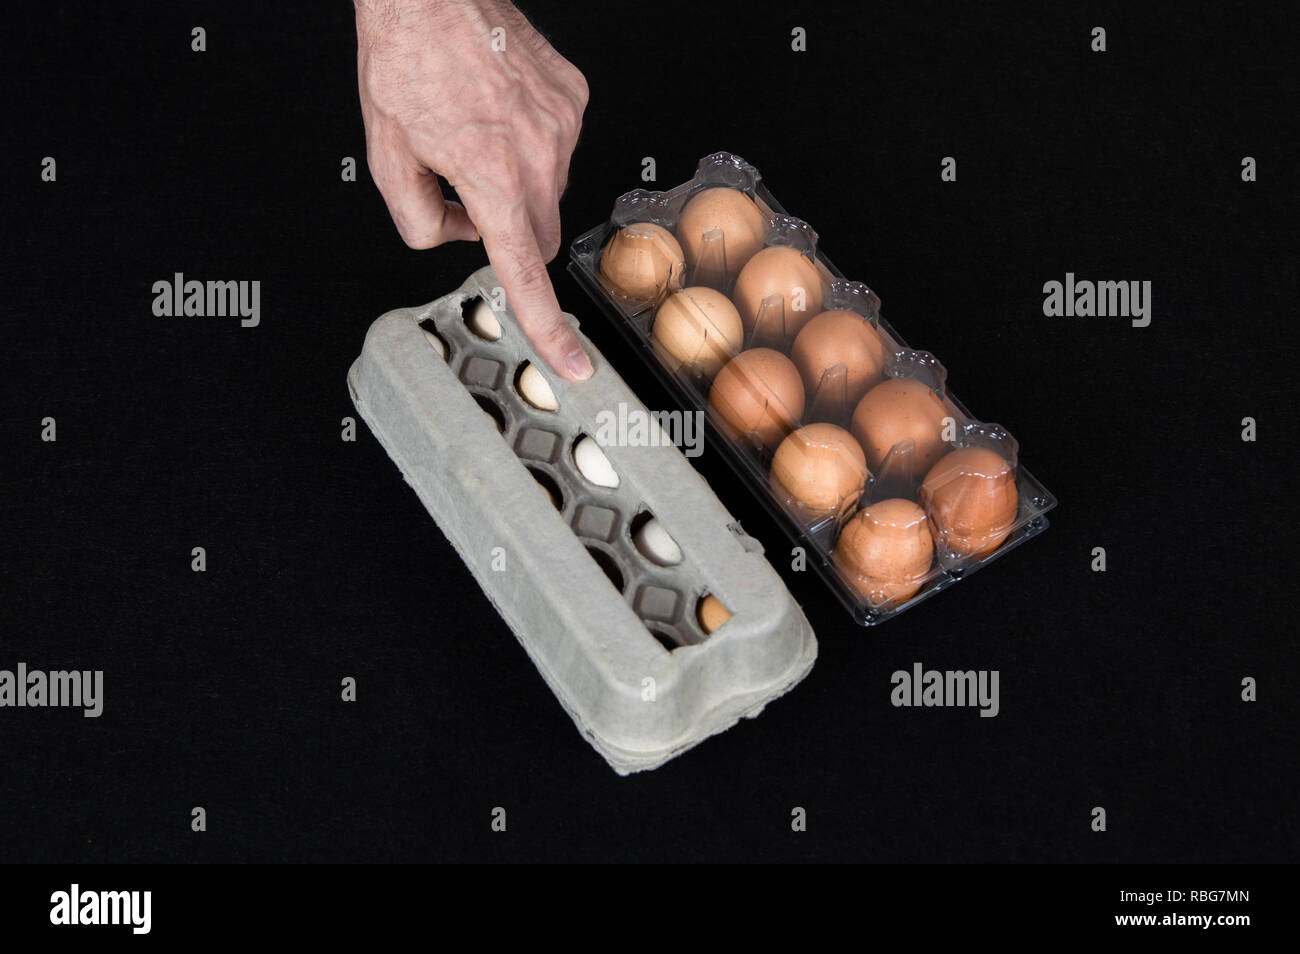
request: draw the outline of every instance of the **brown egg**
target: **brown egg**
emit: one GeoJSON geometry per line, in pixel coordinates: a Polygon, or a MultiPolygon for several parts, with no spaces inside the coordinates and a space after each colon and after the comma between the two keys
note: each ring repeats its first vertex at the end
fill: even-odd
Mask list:
{"type": "Polygon", "coordinates": [[[695,283],[727,287],[741,269],[764,245],[767,217],[747,194],[727,187],[715,187],[701,190],[689,200],[679,216],[676,232],[695,283]]]}
{"type": "Polygon", "coordinates": [[[779,347],[792,340],[812,317],[822,311],[822,285],[820,273],[809,259],[794,248],[781,246],[766,248],[754,255],[739,273],[732,297],[740,314],[752,347],[779,347]],[[768,309],[761,308],[768,296],[779,296],[768,309]]]}
{"type": "Polygon", "coordinates": [[[869,474],[861,446],[847,430],[829,423],[813,423],[799,428],[787,436],[778,447],[771,465],[770,480],[773,491],[801,517],[816,520],[829,516],[845,516],[855,508],[869,474]]]}
{"type": "Polygon", "coordinates": [[[859,314],[845,310],[831,310],[815,315],[796,336],[790,355],[802,377],[809,403],[827,417],[838,419],[846,416],[870,388],[882,380],[885,361],[885,345],[878,331],[859,314]],[[818,390],[825,373],[837,365],[844,365],[844,375],[836,374],[826,381],[828,393],[819,396],[818,390]]]}
{"type": "Polygon", "coordinates": [[[919,480],[948,448],[942,437],[943,421],[949,412],[938,395],[923,383],[911,379],[895,378],[883,382],[870,389],[857,405],[852,417],[851,430],[862,446],[871,472],[878,474],[891,448],[900,441],[910,439],[914,442],[912,475],[919,480]]]}
{"type": "Polygon", "coordinates": [[[706,634],[711,634],[731,618],[731,613],[720,600],[711,594],[707,594],[699,603],[697,609],[697,616],[701,626],[706,634]]]}
{"type": "Polygon", "coordinates": [[[804,393],[799,375],[792,362],[780,352],[765,347],[745,350],[729,361],[719,372],[710,389],[709,404],[722,428],[738,439],[754,433],[767,449],[774,448],[796,425],[804,410],[804,393]]]}
{"type": "Polygon", "coordinates": [[[934,547],[924,510],[912,501],[895,498],[877,502],[855,514],[841,530],[833,555],[835,565],[870,605],[877,608],[885,604],[904,601],[916,593],[927,579],[933,559],[934,547]]]}
{"type": "Polygon", "coordinates": [[[681,288],[685,270],[683,251],[670,231],[652,223],[644,222],[627,225],[614,234],[606,246],[600,260],[600,273],[607,287],[616,294],[631,301],[655,301],[666,291],[681,288]]]}
{"type": "Polygon", "coordinates": [[[936,544],[943,550],[967,556],[982,556],[995,550],[1011,532],[1018,514],[1018,496],[1014,467],[996,452],[982,447],[966,447],[952,451],[936,463],[927,475],[921,487],[920,498],[928,513],[936,544]]]}
{"type": "Polygon", "coordinates": [[[673,294],[665,300],[656,313],[651,334],[652,342],[657,346],[656,353],[665,364],[690,374],[701,374],[711,380],[726,362],[741,350],[743,330],[739,314],[730,300],[718,291],[705,287],[689,287],[673,294]]]}

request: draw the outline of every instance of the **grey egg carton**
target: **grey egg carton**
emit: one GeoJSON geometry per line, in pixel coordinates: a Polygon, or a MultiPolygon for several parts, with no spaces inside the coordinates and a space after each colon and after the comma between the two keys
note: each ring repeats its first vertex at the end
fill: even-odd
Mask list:
{"type": "Polygon", "coordinates": [[[523,646],[583,735],[620,775],[653,768],[759,711],[806,676],[816,658],[816,641],[809,623],[754,539],[746,535],[675,445],[666,442],[645,446],[601,446],[620,479],[617,489],[597,486],[580,474],[571,452],[582,435],[596,436],[601,411],[647,410],[592,344],[579,333],[596,369],[588,381],[573,384],[554,374],[536,354],[511,313],[490,267],[472,275],[457,291],[424,306],[394,310],[374,321],[347,379],[355,406],[523,646]],[[680,548],[682,561],[666,568],[646,559],[632,539],[632,529],[652,513],[680,548]],[[515,388],[524,363],[534,364],[554,391],[560,409],[551,413],[531,406],[515,388]],[[469,329],[464,318],[477,298],[487,301],[501,325],[501,339],[488,341],[469,329]],[[731,618],[709,635],[700,626],[696,607],[705,594],[713,594],[731,611],[731,618]],[[445,361],[424,333],[433,331],[449,349],[445,361]]]}

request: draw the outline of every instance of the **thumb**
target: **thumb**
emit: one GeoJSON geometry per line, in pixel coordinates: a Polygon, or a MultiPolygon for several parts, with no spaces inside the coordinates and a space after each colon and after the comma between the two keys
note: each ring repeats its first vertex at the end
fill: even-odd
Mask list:
{"type": "Polygon", "coordinates": [[[425,249],[456,240],[478,241],[480,235],[462,204],[444,199],[434,171],[413,167],[405,157],[371,156],[371,172],[402,238],[410,248],[425,249]]]}
{"type": "Polygon", "coordinates": [[[441,226],[442,241],[479,241],[481,236],[463,205],[458,202],[450,200],[442,200],[443,215],[441,226]]]}

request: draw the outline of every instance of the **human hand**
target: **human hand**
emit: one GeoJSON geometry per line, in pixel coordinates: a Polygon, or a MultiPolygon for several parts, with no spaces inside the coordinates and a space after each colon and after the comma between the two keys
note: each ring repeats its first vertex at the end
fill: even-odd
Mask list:
{"type": "Polygon", "coordinates": [[[541,357],[558,373],[575,381],[591,376],[592,364],[562,314],[545,266],[560,249],[559,199],[567,183],[569,159],[577,141],[589,92],[584,76],[543,38],[507,0],[355,0],[358,41],[358,76],[369,167],[402,238],[413,248],[430,248],[451,240],[481,240],[515,314],[541,357]],[[464,204],[444,199],[436,178],[439,173],[451,184],[464,204]]]}

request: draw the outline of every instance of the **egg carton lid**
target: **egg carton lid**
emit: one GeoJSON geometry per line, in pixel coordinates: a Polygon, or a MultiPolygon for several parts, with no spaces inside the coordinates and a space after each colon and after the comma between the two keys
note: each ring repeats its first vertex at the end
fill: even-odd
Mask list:
{"type": "Polygon", "coordinates": [[[649,413],[591,342],[578,332],[595,368],[591,379],[574,383],[550,374],[520,329],[490,268],[482,268],[456,291],[426,305],[388,312],[373,323],[347,379],[353,403],[516,636],[582,734],[620,775],[656,767],[746,717],[752,717],[808,674],[818,651],[812,628],[779,576],[675,445],[667,443],[601,446],[621,480],[618,488],[593,488],[562,458],[552,471],[567,502],[561,512],[465,383],[471,362],[499,362],[504,373],[487,376],[509,417],[551,414],[547,425],[563,436],[597,433],[601,414],[619,409],[649,413]],[[624,547],[614,549],[624,581],[623,593],[614,586],[566,517],[580,501],[594,500],[617,514],[623,536],[635,514],[650,511],[679,546],[684,560],[668,585],[678,587],[687,613],[693,614],[696,598],[711,592],[733,615],[713,633],[670,650],[655,639],[635,607],[643,587],[663,583],[663,570],[624,547]],[[513,389],[515,370],[528,361],[544,372],[560,405],[557,412],[529,410],[513,389]],[[461,309],[476,297],[488,301],[501,325],[501,339],[485,343],[466,330],[461,309]],[[451,349],[446,361],[427,343],[423,325],[432,324],[451,349]]]}

